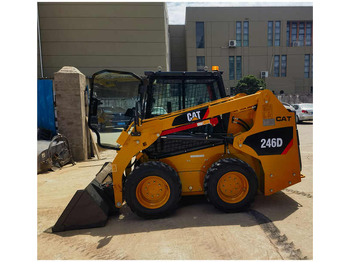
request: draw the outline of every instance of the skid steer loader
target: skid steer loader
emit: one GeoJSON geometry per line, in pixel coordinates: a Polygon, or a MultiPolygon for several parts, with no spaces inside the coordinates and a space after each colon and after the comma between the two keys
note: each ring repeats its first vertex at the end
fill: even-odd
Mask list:
{"type": "Polygon", "coordinates": [[[294,113],[287,110],[269,90],[262,90],[252,95],[240,94],[232,97],[226,96],[222,78],[222,72],[146,72],[142,78],[132,73],[109,70],[104,70],[94,74],[92,78],[88,126],[96,133],[98,143],[102,147],[116,150],[117,154],[112,163],[106,163],[90,184],[83,190],[77,191],[53,228],[53,232],[92,227],[104,226],[109,215],[116,214],[125,202],[136,215],[146,218],[164,217],[175,210],[181,197],[189,195],[206,195],[207,199],[217,208],[225,212],[236,212],[245,209],[253,201],[258,189],[267,196],[301,181],[301,166],[298,135],[294,113]],[[101,108],[108,109],[102,111],[108,114],[108,126],[99,129],[100,122],[107,123],[99,113],[101,108]]]}

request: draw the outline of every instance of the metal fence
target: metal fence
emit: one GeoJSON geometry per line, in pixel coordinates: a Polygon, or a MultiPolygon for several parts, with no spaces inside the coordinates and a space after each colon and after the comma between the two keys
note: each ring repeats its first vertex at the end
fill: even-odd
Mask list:
{"type": "Polygon", "coordinates": [[[278,94],[280,95],[276,95],[279,101],[284,102],[291,104],[308,103],[313,103],[313,94],[300,94],[302,95],[296,94],[278,94]]]}

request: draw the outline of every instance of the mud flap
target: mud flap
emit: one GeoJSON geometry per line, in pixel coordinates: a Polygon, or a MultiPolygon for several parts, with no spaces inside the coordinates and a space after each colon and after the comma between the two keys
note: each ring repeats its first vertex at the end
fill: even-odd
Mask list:
{"type": "Polygon", "coordinates": [[[52,228],[52,232],[58,232],[77,229],[83,229],[88,228],[101,227],[106,224],[109,215],[116,214],[118,210],[114,204],[113,189],[111,180],[106,182],[111,170],[111,163],[106,163],[101,169],[94,180],[83,190],[78,190],[73,197],[55,224],[52,228]]]}

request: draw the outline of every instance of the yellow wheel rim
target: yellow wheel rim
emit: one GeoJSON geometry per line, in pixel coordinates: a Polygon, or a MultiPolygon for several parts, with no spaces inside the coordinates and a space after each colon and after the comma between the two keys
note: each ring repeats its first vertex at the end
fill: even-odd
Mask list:
{"type": "Polygon", "coordinates": [[[159,208],[166,204],[169,199],[170,195],[170,189],[169,185],[163,178],[156,176],[150,176],[141,180],[136,189],[136,196],[139,203],[144,207],[150,209],[154,209],[159,208]]]}
{"type": "Polygon", "coordinates": [[[228,172],[219,179],[217,186],[217,192],[219,196],[224,202],[231,203],[237,203],[241,201],[247,196],[249,189],[249,184],[247,178],[242,174],[238,172],[228,172]]]}

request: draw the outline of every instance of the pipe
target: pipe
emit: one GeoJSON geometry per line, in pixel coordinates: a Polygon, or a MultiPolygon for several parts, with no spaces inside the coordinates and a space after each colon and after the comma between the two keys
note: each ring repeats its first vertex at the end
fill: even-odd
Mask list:
{"type": "Polygon", "coordinates": [[[39,53],[40,64],[40,68],[41,72],[40,73],[42,79],[44,77],[43,66],[42,55],[41,38],[40,24],[39,19],[39,7],[37,10],[37,23],[38,37],[39,53]]]}

